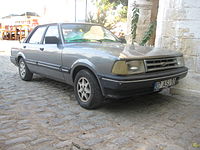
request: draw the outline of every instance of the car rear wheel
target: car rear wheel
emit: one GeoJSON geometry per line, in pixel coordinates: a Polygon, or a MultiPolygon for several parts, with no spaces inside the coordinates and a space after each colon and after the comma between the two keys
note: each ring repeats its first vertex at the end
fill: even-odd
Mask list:
{"type": "Polygon", "coordinates": [[[83,108],[90,109],[94,109],[100,107],[103,101],[103,96],[97,80],[95,76],[88,70],[85,69],[78,72],[75,78],[74,86],[75,96],[78,102],[83,108]]]}
{"type": "Polygon", "coordinates": [[[30,72],[23,58],[22,57],[19,61],[19,74],[21,79],[25,81],[29,81],[32,80],[33,73],[30,72]]]}

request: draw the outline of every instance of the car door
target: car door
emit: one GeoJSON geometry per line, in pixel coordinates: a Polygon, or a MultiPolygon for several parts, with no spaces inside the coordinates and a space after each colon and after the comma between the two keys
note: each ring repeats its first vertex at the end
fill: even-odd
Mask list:
{"type": "Polygon", "coordinates": [[[42,71],[40,67],[39,65],[38,67],[39,56],[41,51],[40,47],[43,45],[41,43],[45,32],[47,27],[48,26],[39,26],[37,27],[36,27],[24,43],[21,44],[21,51],[23,54],[25,58],[26,63],[30,71],[34,73],[40,73],[42,71]]]}
{"type": "Polygon", "coordinates": [[[46,44],[45,41],[45,37],[49,37],[52,36],[57,37],[59,41],[60,41],[59,29],[57,24],[53,25],[49,25],[47,29],[43,39],[43,44],[41,44],[39,48],[40,50],[40,55],[38,58],[38,65],[42,67],[42,74],[43,74],[57,80],[63,81],[64,79],[63,73],[61,71],[62,62],[61,57],[62,53],[61,42],[59,42],[61,44],[46,44]]]}

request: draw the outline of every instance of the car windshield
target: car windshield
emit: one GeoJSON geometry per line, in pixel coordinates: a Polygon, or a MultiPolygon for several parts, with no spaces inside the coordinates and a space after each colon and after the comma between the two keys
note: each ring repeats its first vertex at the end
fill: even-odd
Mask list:
{"type": "Polygon", "coordinates": [[[119,42],[119,40],[109,31],[101,26],[97,25],[83,24],[63,24],[62,26],[62,30],[64,41],[64,43],[82,42],[119,42]]]}

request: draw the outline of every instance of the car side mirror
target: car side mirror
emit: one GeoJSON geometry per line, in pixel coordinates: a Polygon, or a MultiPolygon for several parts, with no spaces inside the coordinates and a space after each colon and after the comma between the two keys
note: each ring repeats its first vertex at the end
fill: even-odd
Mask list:
{"type": "Polygon", "coordinates": [[[120,42],[122,43],[126,43],[126,39],[124,38],[119,38],[120,42]]]}
{"type": "Polygon", "coordinates": [[[45,38],[45,44],[58,44],[59,43],[59,39],[55,36],[48,36],[46,37],[45,38]]]}

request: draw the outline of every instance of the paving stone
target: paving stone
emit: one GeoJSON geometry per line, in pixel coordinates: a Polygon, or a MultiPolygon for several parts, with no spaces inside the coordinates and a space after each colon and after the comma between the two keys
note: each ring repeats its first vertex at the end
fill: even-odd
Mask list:
{"type": "Polygon", "coordinates": [[[107,128],[102,128],[97,130],[96,133],[99,134],[110,134],[108,133],[112,131],[116,129],[109,127],[105,127],[107,128]]]}
{"type": "Polygon", "coordinates": [[[38,144],[36,145],[52,140],[48,138],[39,138],[41,139],[37,139],[31,142],[30,144],[33,145],[38,144]]]}
{"type": "Polygon", "coordinates": [[[18,124],[30,123],[30,121],[28,120],[22,120],[18,121],[18,124]]]}
{"type": "Polygon", "coordinates": [[[129,142],[129,138],[125,137],[119,137],[115,139],[112,141],[112,142],[119,145],[126,144],[129,142]]]}
{"type": "Polygon", "coordinates": [[[31,141],[31,138],[29,137],[20,137],[12,139],[5,141],[5,143],[6,145],[20,143],[30,141],[31,141]]]}
{"type": "Polygon", "coordinates": [[[31,125],[29,124],[19,124],[17,127],[17,129],[22,130],[30,129],[31,127],[31,125]]]}
{"type": "Polygon", "coordinates": [[[7,134],[15,130],[12,128],[6,128],[8,129],[4,129],[0,130],[0,134],[7,134]]]}
{"type": "Polygon", "coordinates": [[[4,136],[0,136],[0,141],[6,140],[6,137],[4,136]]]}
{"type": "Polygon", "coordinates": [[[55,149],[51,146],[47,145],[42,145],[38,147],[37,150],[53,150],[55,149]]]}
{"type": "Polygon", "coordinates": [[[81,125],[81,129],[86,130],[94,129],[95,127],[95,126],[90,124],[86,124],[82,126],[81,125]]]}
{"type": "Polygon", "coordinates": [[[35,112],[45,112],[45,108],[40,108],[42,107],[35,109],[35,112]]]}
{"type": "Polygon", "coordinates": [[[67,129],[65,130],[60,130],[59,133],[64,134],[68,134],[80,131],[76,129],[67,129]]]}
{"type": "Polygon", "coordinates": [[[21,117],[26,117],[30,115],[32,113],[28,112],[20,112],[19,115],[23,116],[21,117]]]}
{"type": "Polygon", "coordinates": [[[80,135],[79,134],[78,138],[83,139],[91,139],[97,136],[98,135],[96,135],[93,133],[84,133],[80,135]]]}
{"type": "Polygon", "coordinates": [[[49,126],[49,121],[45,119],[41,119],[43,120],[37,120],[37,123],[41,126],[45,128],[49,127],[50,125],[49,126]]]}
{"type": "Polygon", "coordinates": [[[0,118],[0,120],[4,119],[8,119],[10,117],[6,115],[1,115],[0,118]]]}
{"type": "Polygon", "coordinates": [[[185,149],[177,145],[169,145],[164,149],[167,150],[183,150],[185,149]]]}
{"type": "Polygon", "coordinates": [[[54,146],[55,148],[59,148],[70,147],[72,142],[70,141],[62,141],[56,144],[54,144],[54,146]]]}
{"type": "Polygon", "coordinates": [[[53,118],[55,119],[52,119],[50,124],[54,126],[60,125],[63,124],[63,119],[57,118],[53,118]]]}
{"type": "Polygon", "coordinates": [[[45,113],[47,112],[38,114],[38,116],[45,119],[46,118],[53,117],[55,115],[52,113],[45,113]]]}
{"type": "Polygon", "coordinates": [[[104,140],[100,138],[94,138],[87,140],[85,143],[85,144],[90,146],[98,144],[103,142],[104,140]]]}
{"type": "Polygon", "coordinates": [[[25,144],[19,144],[8,148],[7,150],[26,150],[27,148],[25,144]]]}
{"type": "Polygon", "coordinates": [[[0,109],[4,110],[8,110],[10,107],[6,105],[0,105],[0,109]]]}

